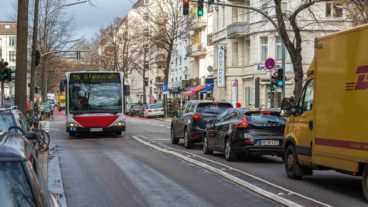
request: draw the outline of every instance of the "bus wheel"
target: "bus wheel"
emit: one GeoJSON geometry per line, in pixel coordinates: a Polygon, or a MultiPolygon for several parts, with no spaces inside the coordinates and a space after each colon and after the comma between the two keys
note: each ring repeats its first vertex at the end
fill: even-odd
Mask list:
{"type": "Polygon", "coordinates": [[[76,136],[75,135],[75,133],[73,132],[69,132],[69,136],[72,137],[76,136]]]}
{"type": "Polygon", "coordinates": [[[368,165],[365,165],[363,173],[362,182],[362,188],[364,197],[366,200],[367,202],[368,200],[368,165]]]}
{"type": "Polygon", "coordinates": [[[118,136],[121,136],[122,134],[121,130],[120,132],[116,132],[117,137],[118,136]]]}

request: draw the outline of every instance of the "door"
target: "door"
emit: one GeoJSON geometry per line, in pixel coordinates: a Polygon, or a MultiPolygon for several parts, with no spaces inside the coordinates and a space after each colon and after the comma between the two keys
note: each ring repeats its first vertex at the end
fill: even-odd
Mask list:
{"type": "Polygon", "coordinates": [[[218,130],[223,121],[225,116],[227,116],[227,112],[226,111],[222,113],[216,118],[216,119],[213,125],[207,130],[208,134],[208,141],[209,146],[211,149],[215,148],[218,137],[219,130],[218,132],[218,130]]]}
{"type": "Polygon", "coordinates": [[[191,104],[187,103],[182,109],[179,113],[175,120],[174,125],[175,123],[175,132],[176,136],[180,137],[184,137],[184,118],[188,111],[191,106],[191,104]]]}
{"type": "Polygon", "coordinates": [[[314,82],[311,78],[306,84],[304,88],[301,96],[298,102],[297,109],[297,116],[293,117],[291,121],[292,121],[294,129],[292,131],[295,135],[298,144],[297,144],[296,148],[298,155],[299,162],[302,164],[307,165],[311,164],[312,149],[313,127],[314,123],[313,122],[313,102],[314,88],[313,86],[314,82]]]}
{"type": "Polygon", "coordinates": [[[226,137],[227,133],[229,129],[229,123],[234,113],[233,109],[232,109],[225,111],[224,115],[216,126],[217,135],[215,140],[214,141],[214,147],[219,150],[223,150],[224,148],[224,141],[226,137]]]}

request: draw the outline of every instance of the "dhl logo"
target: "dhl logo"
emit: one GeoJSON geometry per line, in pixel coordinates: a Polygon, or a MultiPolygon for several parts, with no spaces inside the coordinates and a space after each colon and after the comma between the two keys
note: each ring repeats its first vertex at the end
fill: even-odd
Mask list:
{"type": "Polygon", "coordinates": [[[357,76],[357,81],[355,82],[350,82],[346,83],[346,91],[357,90],[363,90],[368,89],[368,65],[366,66],[360,66],[358,67],[356,72],[357,76]]]}

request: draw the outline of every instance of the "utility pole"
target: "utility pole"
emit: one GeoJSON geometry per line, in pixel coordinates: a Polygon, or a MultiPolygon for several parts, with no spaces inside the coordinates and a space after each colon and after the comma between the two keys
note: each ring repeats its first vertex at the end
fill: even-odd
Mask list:
{"type": "Polygon", "coordinates": [[[149,66],[147,59],[146,61],[147,57],[148,50],[148,46],[146,43],[144,46],[144,63],[142,77],[143,75],[143,103],[145,104],[147,103],[146,96],[146,71],[148,70],[149,66]]]}
{"type": "Polygon", "coordinates": [[[28,34],[28,12],[29,0],[18,0],[17,28],[17,32],[16,55],[16,64],[15,87],[15,105],[18,106],[21,111],[25,113],[26,112],[27,92],[27,56],[28,34]]]}
{"type": "Polygon", "coordinates": [[[32,59],[31,64],[30,91],[30,111],[33,116],[34,103],[35,87],[35,80],[36,64],[36,60],[37,40],[38,26],[39,6],[39,0],[35,0],[34,17],[33,31],[32,48],[32,59]]]}

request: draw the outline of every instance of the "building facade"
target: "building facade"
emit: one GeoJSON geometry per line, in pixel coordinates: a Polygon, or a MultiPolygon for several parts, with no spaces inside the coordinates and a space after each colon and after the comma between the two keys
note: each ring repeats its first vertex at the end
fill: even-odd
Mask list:
{"type": "MultiPolygon", "coordinates": [[[[10,65],[7,66],[13,70],[15,70],[16,66],[16,29],[17,25],[16,22],[0,22],[0,59],[2,59],[10,65]]],[[[4,93],[5,93],[5,97],[14,96],[14,84],[13,82],[11,83],[5,84],[5,88],[4,93]]]]}

